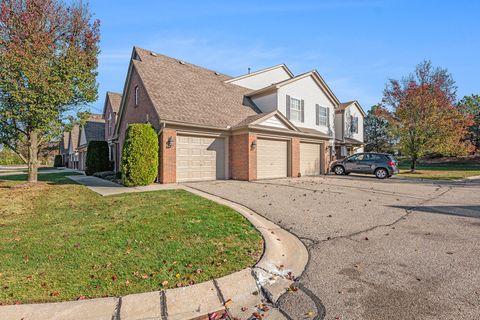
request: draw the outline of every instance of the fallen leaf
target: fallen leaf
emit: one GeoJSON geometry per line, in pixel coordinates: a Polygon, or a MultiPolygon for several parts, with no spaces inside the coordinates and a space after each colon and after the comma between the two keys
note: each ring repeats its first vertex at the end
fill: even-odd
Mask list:
{"type": "Polygon", "coordinates": [[[164,287],[168,286],[169,282],[165,280],[165,281],[162,282],[162,286],[164,287]]]}
{"type": "Polygon", "coordinates": [[[113,275],[112,278],[113,281],[116,281],[117,280],[117,276],[115,275],[113,275]]]}

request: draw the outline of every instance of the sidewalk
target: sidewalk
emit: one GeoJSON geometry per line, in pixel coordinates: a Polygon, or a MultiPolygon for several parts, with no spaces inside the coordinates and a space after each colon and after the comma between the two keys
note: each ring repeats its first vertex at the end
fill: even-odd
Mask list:
{"type": "Polygon", "coordinates": [[[274,305],[294,282],[294,278],[300,276],[303,272],[308,260],[308,252],[302,242],[295,236],[249,209],[241,205],[184,185],[163,185],[157,184],[144,187],[129,188],[99,178],[88,176],[71,176],[69,178],[104,196],[133,192],[140,192],[173,189],[182,189],[234,209],[248,219],[262,233],[265,249],[263,255],[253,268],[248,268],[227,276],[191,286],[160,291],[137,294],[116,298],[107,298],[57,303],[22,305],[0,307],[0,319],[48,320],[53,319],[71,320],[102,319],[141,320],[139,319],[178,320],[202,319],[206,315],[214,312],[221,313],[226,310],[232,318],[243,319],[250,319],[254,313],[262,314],[262,319],[287,319],[274,305]]]}

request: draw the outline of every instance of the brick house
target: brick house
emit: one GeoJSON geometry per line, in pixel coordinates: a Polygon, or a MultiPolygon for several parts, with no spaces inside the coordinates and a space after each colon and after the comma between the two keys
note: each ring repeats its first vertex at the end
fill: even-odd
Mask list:
{"type": "Polygon", "coordinates": [[[118,168],[116,161],[117,157],[118,158],[115,140],[115,126],[122,97],[122,95],[118,93],[111,92],[107,92],[103,112],[103,118],[105,122],[104,131],[104,140],[108,142],[109,150],[109,155],[110,161],[114,162],[114,168],[118,168]]]}
{"type": "Polygon", "coordinates": [[[86,169],[85,162],[86,164],[87,148],[90,141],[105,141],[105,121],[102,114],[91,114],[83,126],[80,127],[79,130],[78,142],[76,151],[78,164],[77,165],[77,169],[82,170],[86,169]]]}
{"type": "Polygon", "coordinates": [[[296,76],[283,64],[264,69],[238,77],[232,77],[176,59],[135,47],[132,54],[122,95],[107,95],[104,111],[104,119],[114,119],[114,132],[106,137],[112,146],[116,171],[120,168],[121,153],[128,125],[134,123],[150,123],[158,133],[160,154],[158,183],[166,183],[222,179],[254,180],[260,179],[317,175],[326,173],[335,149],[335,114],[341,103],[316,70],[296,76]],[[114,110],[113,99],[120,99],[118,111],[113,118],[108,114],[114,110]]]}

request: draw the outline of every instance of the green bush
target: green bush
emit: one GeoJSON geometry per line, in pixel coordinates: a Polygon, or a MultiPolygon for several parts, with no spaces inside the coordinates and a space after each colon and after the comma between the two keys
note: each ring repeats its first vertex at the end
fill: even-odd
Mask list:
{"type": "Polygon", "coordinates": [[[63,167],[63,159],[61,155],[55,155],[54,162],[54,167],[63,167]]]}
{"type": "Polygon", "coordinates": [[[125,141],[123,147],[121,168],[123,184],[127,186],[141,186],[148,185],[154,182],[158,174],[158,137],[153,127],[149,124],[132,124],[127,127],[125,141]]]}
{"type": "Polygon", "coordinates": [[[87,148],[86,167],[85,171],[86,175],[91,175],[97,172],[108,171],[112,170],[111,163],[109,159],[109,152],[108,143],[105,141],[90,141],[87,148]]]}

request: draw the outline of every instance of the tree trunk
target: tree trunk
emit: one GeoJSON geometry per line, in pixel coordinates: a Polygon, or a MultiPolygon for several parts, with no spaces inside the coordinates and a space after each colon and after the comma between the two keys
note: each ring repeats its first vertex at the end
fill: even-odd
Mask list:
{"type": "Polygon", "coordinates": [[[411,162],[411,173],[415,173],[416,167],[417,157],[412,157],[411,162]]]}
{"type": "Polygon", "coordinates": [[[34,132],[31,132],[27,138],[28,140],[28,183],[35,183],[37,182],[38,174],[38,137],[37,133],[33,131],[34,132]]]}

